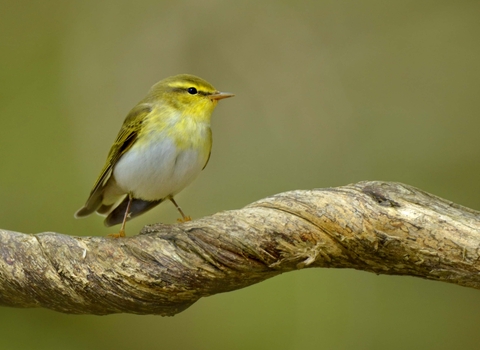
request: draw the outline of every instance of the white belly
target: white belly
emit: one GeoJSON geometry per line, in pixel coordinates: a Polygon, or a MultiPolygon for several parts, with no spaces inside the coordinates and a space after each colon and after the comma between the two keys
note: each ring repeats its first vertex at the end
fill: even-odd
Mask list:
{"type": "Polygon", "coordinates": [[[157,200],[172,196],[178,193],[193,181],[201,171],[206,162],[208,155],[203,152],[192,149],[178,150],[172,139],[166,138],[156,142],[148,147],[142,145],[134,144],[131,149],[124,154],[114,167],[113,175],[118,186],[126,193],[132,193],[134,198],[146,200],[157,200]]]}

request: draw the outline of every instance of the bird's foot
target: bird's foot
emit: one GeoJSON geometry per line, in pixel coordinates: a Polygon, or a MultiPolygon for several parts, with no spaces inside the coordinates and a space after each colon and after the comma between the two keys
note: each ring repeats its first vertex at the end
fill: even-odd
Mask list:
{"type": "Polygon", "coordinates": [[[189,222],[187,221],[192,221],[192,218],[190,216],[186,216],[182,218],[178,218],[177,221],[177,222],[182,223],[189,222]]]}
{"type": "Polygon", "coordinates": [[[113,234],[113,233],[108,235],[108,237],[114,238],[118,239],[119,238],[127,236],[125,235],[125,231],[121,229],[119,233],[113,234]]]}

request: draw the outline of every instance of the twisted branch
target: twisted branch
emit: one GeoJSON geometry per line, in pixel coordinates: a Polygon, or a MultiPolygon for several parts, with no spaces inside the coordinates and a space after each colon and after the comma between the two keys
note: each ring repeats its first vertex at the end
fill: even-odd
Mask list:
{"type": "Polygon", "coordinates": [[[200,298],[245,287],[282,273],[308,267],[351,268],[382,274],[409,275],[480,289],[479,258],[480,234],[480,213],[403,184],[380,182],[362,182],[342,187],[282,193],[256,202],[242,209],[224,212],[183,224],[146,226],[138,236],[121,239],[102,237],[75,237],[54,233],[43,233],[32,235],[0,230],[0,305],[18,307],[45,307],[61,312],[79,314],[99,314],[124,313],[173,315],[186,309],[200,298]]]}

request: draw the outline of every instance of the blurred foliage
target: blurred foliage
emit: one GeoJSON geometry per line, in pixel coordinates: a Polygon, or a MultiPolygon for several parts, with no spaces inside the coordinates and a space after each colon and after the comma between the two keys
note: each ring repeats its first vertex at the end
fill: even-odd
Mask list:
{"type": "MultiPolygon", "coordinates": [[[[0,122],[0,228],[24,232],[55,231],[73,235],[105,235],[113,230],[104,228],[100,216],[75,221],[72,214],[84,203],[125,115],[157,80],[177,73],[191,73],[203,77],[219,89],[236,93],[236,98],[222,102],[213,115],[214,148],[208,168],[177,199],[188,214],[197,217],[240,207],[265,196],[288,190],[338,186],[362,180],[402,181],[472,208],[480,208],[480,138],[477,133],[480,127],[480,41],[480,1],[465,1],[249,1],[71,1],[51,0],[47,2],[2,0],[0,15],[0,122]]],[[[477,349],[480,341],[480,291],[413,278],[380,276],[361,272],[318,269],[288,274],[246,289],[204,299],[174,318],[115,315],[104,317],[63,315],[46,310],[0,309],[4,326],[0,328],[3,349],[163,348],[190,349],[453,349],[477,349]]],[[[126,225],[131,236],[149,222],[175,222],[178,213],[168,203],[126,225]]]]}

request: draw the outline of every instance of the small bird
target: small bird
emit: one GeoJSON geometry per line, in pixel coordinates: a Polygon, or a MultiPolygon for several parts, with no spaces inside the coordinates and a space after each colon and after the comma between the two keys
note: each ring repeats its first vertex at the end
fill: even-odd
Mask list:
{"type": "Polygon", "coordinates": [[[145,98],[138,103],[128,114],[109,153],[105,164],[84,206],[75,213],[75,218],[85,217],[95,212],[106,217],[104,222],[107,227],[122,223],[119,233],[110,235],[117,238],[125,236],[125,225],[127,221],[151,209],[167,199],[171,201],[181,214],[183,221],[191,220],[175,202],[174,196],[192,182],[206,166],[210,157],[212,142],[212,134],[210,126],[211,115],[219,100],[234,96],[230,93],[217,91],[211,84],[196,76],[185,74],[181,74],[164,79],[154,85],[145,98]]]}

